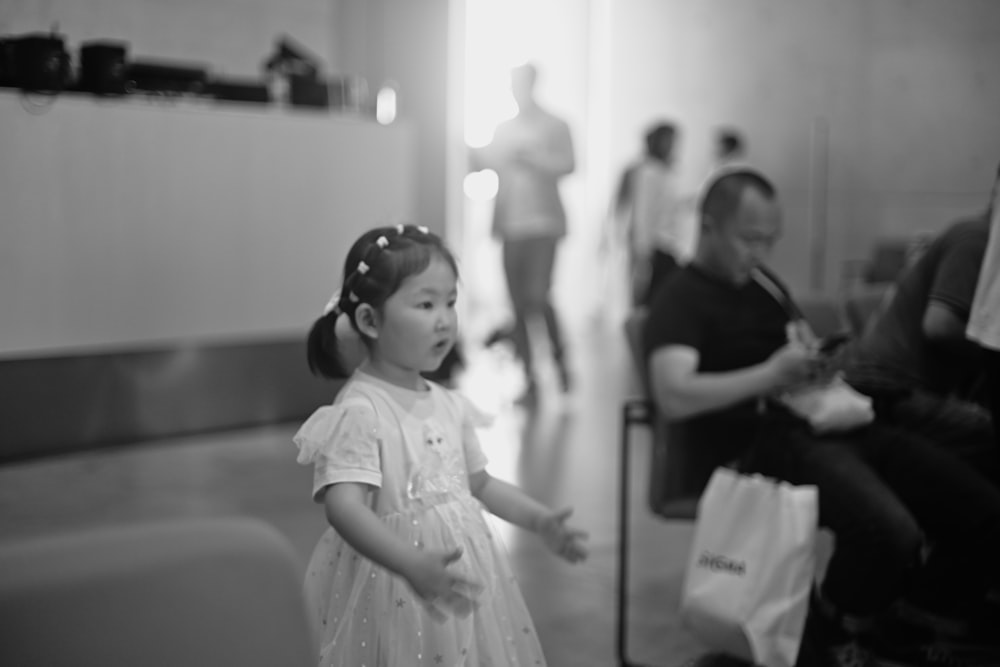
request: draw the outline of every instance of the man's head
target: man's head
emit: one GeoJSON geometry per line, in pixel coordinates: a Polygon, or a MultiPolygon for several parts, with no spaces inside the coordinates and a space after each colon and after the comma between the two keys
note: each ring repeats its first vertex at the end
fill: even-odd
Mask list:
{"type": "Polygon", "coordinates": [[[538,74],[536,66],[531,63],[526,63],[513,68],[510,75],[511,91],[519,109],[522,110],[534,104],[534,90],[538,74]]]}
{"type": "Polygon", "coordinates": [[[749,280],[753,269],[764,263],[782,232],[781,214],[774,186],[760,173],[751,169],[735,169],[720,173],[707,188],[700,204],[701,234],[696,261],[701,266],[716,275],[737,284],[743,284],[749,280]]]}
{"type": "Polygon", "coordinates": [[[739,159],[744,154],[744,143],[741,135],[738,131],[731,129],[720,129],[716,136],[716,159],[721,162],[731,161],[739,159]]]}
{"type": "Polygon", "coordinates": [[[672,160],[673,153],[676,135],[676,126],[668,122],[660,122],[649,129],[645,136],[646,152],[648,156],[660,160],[669,164],[672,160]]]}

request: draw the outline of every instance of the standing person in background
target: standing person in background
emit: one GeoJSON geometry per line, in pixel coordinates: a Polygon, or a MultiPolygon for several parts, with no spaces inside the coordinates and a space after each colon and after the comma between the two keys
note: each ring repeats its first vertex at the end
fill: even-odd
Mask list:
{"type": "Polygon", "coordinates": [[[727,166],[741,163],[744,159],[746,152],[745,142],[740,132],[731,128],[722,128],[716,131],[714,162],[712,172],[727,166]]]}
{"type": "Polygon", "coordinates": [[[629,252],[629,263],[633,304],[639,306],[648,306],[656,289],[688,256],[685,241],[686,236],[681,226],[673,165],[677,130],[673,123],[659,122],[645,133],[645,152],[641,159],[625,169],[619,182],[614,203],[615,218],[623,226],[629,252]]]}
{"type": "Polygon", "coordinates": [[[554,511],[508,483],[491,476],[475,430],[489,421],[463,396],[423,377],[440,366],[457,339],[457,262],[438,236],[421,227],[401,225],[374,229],[362,235],[348,251],[341,284],[307,336],[309,369],[323,377],[342,377],[352,357],[341,346],[360,340],[366,352],[331,405],[317,408],[294,436],[300,464],[313,466],[312,498],[323,506],[329,526],[317,544],[306,571],[305,590],[320,633],[319,667],[433,667],[439,665],[545,665],[541,646],[502,544],[487,523],[483,509],[538,536],[550,550],[571,563],[586,558],[585,534],[565,523],[571,510],[554,511]],[[354,334],[354,340],[342,336],[346,325],[354,334]]]}
{"type": "MultiPolygon", "coordinates": [[[[493,235],[501,242],[503,266],[514,315],[512,336],[517,356],[522,360],[528,384],[522,401],[530,403],[536,399],[537,385],[530,335],[530,323],[539,318],[543,319],[561,388],[568,392],[572,383],[561,326],[550,295],[557,249],[567,230],[566,214],[559,190],[560,180],[575,170],[574,148],[568,124],[541,106],[534,95],[538,73],[535,66],[529,63],[514,68],[511,73],[511,90],[518,108],[516,116],[498,126],[492,142],[486,147],[473,151],[471,158],[473,170],[492,169],[497,173],[499,184],[493,219],[493,235]]],[[[495,340],[506,336],[506,332],[499,332],[490,337],[495,340]]]]}
{"type": "Polygon", "coordinates": [[[990,211],[989,235],[970,312],[966,335],[982,348],[986,379],[986,402],[991,413],[994,436],[1000,452],[1000,164],[997,171],[990,197],[991,204],[990,211]]]}

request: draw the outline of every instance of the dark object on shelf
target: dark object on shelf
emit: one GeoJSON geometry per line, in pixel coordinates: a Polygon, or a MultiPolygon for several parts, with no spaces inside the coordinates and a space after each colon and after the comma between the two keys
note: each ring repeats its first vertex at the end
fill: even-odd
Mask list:
{"type": "Polygon", "coordinates": [[[172,94],[199,94],[204,91],[208,78],[208,69],[202,66],[164,61],[150,61],[133,61],[126,66],[125,84],[127,92],[150,92],[172,94]]]}
{"type": "Polygon", "coordinates": [[[288,80],[289,101],[293,106],[302,107],[329,108],[329,87],[326,81],[313,76],[305,75],[289,75],[288,80]]]}
{"type": "Polygon", "coordinates": [[[266,82],[254,79],[213,78],[208,82],[205,93],[216,100],[267,104],[271,101],[270,91],[266,82]]]}
{"type": "Polygon", "coordinates": [[[302,47],[285,35],[276,42],[274,53],[262,64],[263,71],[269,75],[279,74],[285,76],[297,76],[315,79],[319,76],[319,67],[316,57],[309,53],[302,47]]]}
{"type": "Polygon", "coordinates": [[[318,59],[288,37],[284,36],[276,41],[274,52],[262,64],[263,71],[268,78],[281,77],[287,78],[287,102],[293,106],[301,107],[330,108],[330,85],[321,75],[318,59]]]}
{"type": "Polygon", "coordinates": [[[126,91],[126,72],[127,44],[123,42],[109,41],[93,41],[83,43],[80,48],[80,73],[77,87],[80,90],[101,95],[123,95],[126,91]]]}
{"type": "Polygon", "coordinates": [[[34,33],[0,39],[0,85],[19,88],[31,91],[57,92],[64,90],[70,80],[70,58],[62,36],[54,32],[48,33],[34,33]]]}

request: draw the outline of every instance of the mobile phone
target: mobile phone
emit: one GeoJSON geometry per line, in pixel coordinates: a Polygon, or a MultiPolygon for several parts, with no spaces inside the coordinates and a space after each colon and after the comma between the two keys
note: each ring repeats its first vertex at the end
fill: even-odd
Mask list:
{"type": "Polygon", "coordinates": [[[850,340],[850,335],[842,332],[823,337],[820,341],[819,348],[820,354],[829,355],[834,353],[850,340]]]}

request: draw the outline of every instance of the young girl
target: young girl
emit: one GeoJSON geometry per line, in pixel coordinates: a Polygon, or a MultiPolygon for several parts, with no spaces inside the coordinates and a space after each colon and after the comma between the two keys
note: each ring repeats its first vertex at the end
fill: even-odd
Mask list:
{"type": "Polygon", "coordinates": [[[299,463],[314,465],[314,500],[323,503],[330,526],[316,547],[306,573],[306,591],[321,626],[321,667],[474,666],[545,665],[538,638],[504,552],[482,515],[483,507],[507,521],[538,533],[550,549],[572,563],[586,557],[583,533],[566,525],[570,510],[553,512],[511,485],[490,476],[474,429],[487,421],[466,399],[420,375],[436,369],[456,341],[456,261],[439,239],[422,227],[401,226],[373,229],[360,237],[347,254],[343,284],[308,334],[308,359],[312,372],[335,378],[357,362],[344,344],[347,324],[365,345],[363,357],[332,405],[319,408],[295,434],[299,463]]]}

